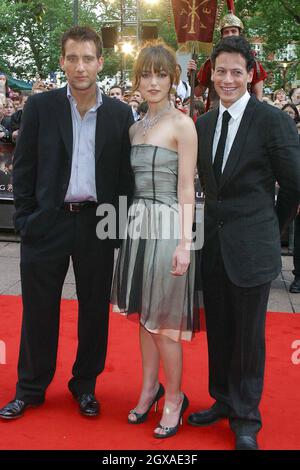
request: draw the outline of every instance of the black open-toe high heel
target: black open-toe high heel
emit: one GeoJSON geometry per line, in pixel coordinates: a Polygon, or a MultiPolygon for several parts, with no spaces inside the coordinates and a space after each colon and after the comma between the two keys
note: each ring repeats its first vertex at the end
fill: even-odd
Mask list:
{"type": "Polygon", "coordinates": [[[131,424],[140,424],[144,422],[147,418],[148,414],[154,404],[155,406],[155,412],[157,412],[158,402],[161,397],[163,397],[165,390],[162,384],[160,382],[158,391],[150,405],[145,413],[137,413],[135,409],[131,410],[128,414],[134,414],[136,418],[135,420],[130,420],[128,416],[128,423],[131,424]]]}
{"type": "Polygon", "coordinates": [[[176,434],[179,428],[179,424],[182,425],[183,419],[183,415],[189,405],[189,401],[185,394],[183,394],[183,399],[182,403],[178,422],[176,426],[172,427],[165,426],[160,424],[157,427],[165,432],[161,434],[154,432],[154,437],[157,438],[165,438],[170,437],[176,434]]]}

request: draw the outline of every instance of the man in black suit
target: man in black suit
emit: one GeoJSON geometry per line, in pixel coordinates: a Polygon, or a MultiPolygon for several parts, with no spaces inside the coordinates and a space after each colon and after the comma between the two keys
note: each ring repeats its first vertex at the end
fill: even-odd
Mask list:
{"type": "Polygon", "coordinates": [[[283,113],[274,107],[260,102],[248,93],[247,86],[251,81],[253,73],[253,57],[248,43],[243,37],[231,37],[222,40],[212,53],[213,75],[214,85],[221,100],[219,108],[200,117],[197,122],[199,142],[199,173],[204,184],[205,194],[205,237],[202,269],[204,302],[206,315],[209,356],[209,391],[215,402],[211,409],[189,415],[189,423],[196,426],[206,425],[227,417],[236,436],[236,449],[258,449],[256,434],[261,427],[261,417],[258,409],[263,387],[265,355],[265,319],[271,281],[279,274],[281,267],[280,232],[293,216],[300,196],[300,171],[299,144],[295,124],[283,113]],[[274,202],[275,181],[279,181],[280,187],[276,207],[274,202]]]}
{"type": "Polygon", "coordinates": [[[71,256],[73,263],[79,308],[78,327],[78,349],[69,384],[69,389],[79,404],[79,411],[86,416],[95,416],[99,414],[99,403],[94,394],[97,377],[104,369],[107,345],[109,304],[115,241],[96,238],[96,227],[99,220],[96,215],[97,206],[103,204],[116,206],[120,195],[131,196],[133,181],[129,158],[130,146],[128,130],[133,121],[131,109],[125,104],[102,95],[96,84],[97,75],[103,65],[101,38],[91,28],[75,27],[63,34],[61,64],[69,82],[65,88],[35,95],[29,98],[22,119],[21,131],[15,152],[13,177],[16,212],[15,225],[21,236],[21,274],[23,301],[23,319],[18,371],[18,380],[15,399],[0,410],[0,417],[4,419],[14,419],[22,416],[26,407],[43,404],[46,390],[54,375],[56,366],[61,292],[71,256]]]}

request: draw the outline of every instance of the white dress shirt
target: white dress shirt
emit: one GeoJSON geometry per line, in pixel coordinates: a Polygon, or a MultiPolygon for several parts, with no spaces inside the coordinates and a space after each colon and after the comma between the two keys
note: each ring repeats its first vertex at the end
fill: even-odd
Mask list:
{"type": "Polygon", "coordinates": [[[248,90],[243,96],[232,105],[228,109],[224,107],[220,101],[219,108],[219,114],[215,131],[212,150],[213,160],[214,161],[219,139],[221,134],[222,122],[223,113],[227,110],[230,114],[231,118],[228,125],[228,131],[225,148],[223,159],[222,172],[223,172],[228,159],[229,154],[240,124],[246,107],[250,98],[250,93],[249,95],[248,90]]]}
{"type": "Polygon", "coordinates": [[[176,88],[176,92],[177,94],[181,99],[183,101],[188,98],[189,98],[191,93],[191,89],[190,85],[186,82],[182,82],[184,81],[180,80],[176,88]],[[186,88],[184,84],[185,83],[186,84],[186,88]]]}
{"type": "Polygon", "coordinates": [[[95,139],[97,115],[97,111],[102,103],[102,98],[100,90],[96,88],[96,104],[90,109],[86,113],[82,119],[77,107],[77,103],[71,93],[71,90],[68,84],[67,91],[67,95],[70,102],[71,110],[73,134],[72,166],[71,171],[71,175],[68,188],[65,199],[65,202],[97,201],[95,167],[95,139]]]}

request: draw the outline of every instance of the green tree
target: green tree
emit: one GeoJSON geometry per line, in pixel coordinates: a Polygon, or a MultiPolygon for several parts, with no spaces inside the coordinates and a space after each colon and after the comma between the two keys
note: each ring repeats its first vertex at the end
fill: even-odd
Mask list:
{"type": "Polygon", "coordinates": [[[251,0],[236,0],[236,13],[244,20],[246,27],[246,33],[250,35],[258,35],[264,39],[264,46],[266,54],[279,52],[290,43],[300,41],[300,5],[299,0],[261,0],[257,1],[251,0]]]}
{"type": "Polygon", "coordinates": [[[250,41],[252,36],[257,36],[263,39],[263,62],[274,77],[273,87],[281,87],[285,81],[292,82],[296,77],[299,66],[300,22],[300,5],[299,0],[236,0],[236,14],[245,22],[246,34],[250,41]],[[291,63],[288,66],[286,77],[284,71],[274,59],[275,55],[282,54],[289,43],[294,43],[296,47],[297,58],[291,63]]]}
{"type": "MultiPolygon", "coordinates": [[[[71,26],[73,22],[73,0],[0,0],[0,21],[1,43],[0,69],[20,77],[33,77],[38,73],[43,79],[50,72],[58,69],[60,50],[60,38],[64,30],[71,26]]],[[[270,59],[271,55],[283,50],[290,42],[300,43],[300,7],[299,0],[235,0],[236,12],[244,21],[248,38],[256,36],[262,37],[264,42],[264,55],[263,59],[270,69],[274,68],[274,62],[270,59]]],[[[79,23],[89,25],[100,31],[101,27],[115,20],[120,28],[121,10],[121,0],[79,0],[79,23]]],[[[166,43],[176,49],[177,45],[170,0],[162,0],[155,6],[147,6],[145,1],[140,0],[141,19],[145,20],[154,18],[158,19],[158,34],[166,43]]],[[[114,75],[121,69],[122,55],[110,49],[106,49],[104,54],[105,58],[105,66],[102,75],[114,75]]],[[[127,4],[127,13],[134,23],[136,0],[123,0],[123,4],[127,4]]],[[[133,26],[123,33],[134,36],[137,28],[133,26]]],[[[127,69],[132,66],[134,58],[127,56],[126,61],[127,69]]],[[[288,75],[294,72],[293,67],[289,67],[288,75]]],[[[220,36],[216,30],[215,41],[220,36]]]]}
{"type": "MultiPolygon", "coordinates": [[[[21,77],[34,77],[37,73],[44,79],[49,72],[57,70],[60,51],[59,41],[63,31],[73,24],[73,0],[49,0],[45,1],[35,0],[0,0],[0,26],[2,51],[1,63],[7,72],[13,73],[21,77]]],[[[80,22],[97,27],[99,23],[95,9],[96,1],[81,2],[80,15],[80,22]]]]}

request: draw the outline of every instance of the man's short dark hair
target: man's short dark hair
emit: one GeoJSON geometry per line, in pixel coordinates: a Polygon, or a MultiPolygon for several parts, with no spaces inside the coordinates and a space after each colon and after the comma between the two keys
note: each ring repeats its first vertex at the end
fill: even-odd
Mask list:
{"type": "Polygon", "coordinates": [[[61,41],[61,51],[63,58],[65,55],[65,45],[68,40],[71,39],[75,41],[91,41],[95,43],[96,49],[96,54],[98,58],[102,56],[103,48],[102,44],[102,40],[100,36],[96,31],[91,28],[87,26],[74,26],[63,34],[61,41]]]}
{"type": "Polygon", "coordinates": [[[216,59],[220,54],[224,52],[229,53],[237,53],[241,55],[245,58],[247,71],[248,73],[254,67],[255,61],[249,42],[242,36],[230,36],[223,39],[217,44],[212,53],[211,58],[212,68],[215,69],[215,63],[216,59]]]}
{"type": "Polygon", "coordinates": [[[114,84],[116,85],[114,85],[109,88],[109,92],[114,89],[119,89],[119,91],[120,89],[122,96],[124,92],[123,91],[123,87],[120,85],[114,84]]]}

